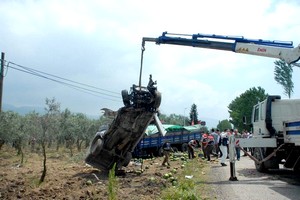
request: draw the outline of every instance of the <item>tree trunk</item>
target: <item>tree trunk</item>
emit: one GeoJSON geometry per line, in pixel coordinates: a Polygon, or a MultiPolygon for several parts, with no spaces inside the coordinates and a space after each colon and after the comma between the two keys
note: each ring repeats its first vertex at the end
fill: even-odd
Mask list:
{"type": "Polygon", "coordinates": [[[31,139],[30,142],[31,152],[34,152],[35,150],[35,145],[36,141],[35,138],[31,139]]]}
{"type": "Polygon", "coordinates": [[[60,143],[58,139],[57,140],[56,147],[56,151],[59,151],[60,143]]]}
{"type": "Polygon", "coordinates": [[[82,139],[79,144],[79,148],[78,151],[81,152],[81,148],[84,141],[82,139]]]}
{"type": "Polygon", "coordinates": [[[69,147],[70,151],[70,155],[72,158],[73,154],[73,147],[72,146],[74,145],[70,145],[69,147]]]}
{"type": "Polygon", "coordinates": [[[52,146],[52,139],[50,138],[48,142],[48,148],[51,148],[52,146]]]}
{"type": "Polygon", "coordinates": [[[44,181],[46,174],[47,170],[46,165],[46,159],[47,161],[46,154],[46,147],[45,147],[46,145],[44,141],[42,143],[43,159],[44,157],[43,164],[43,171],[41,176],[40,179],[39,183],[45,182],[44,181]]]}
{"type": "Polygon", "coordinates": [[[21,166],[22,166],[24,162],[24,153],[22,149],[22,147],[20,147],[21,155],[20,167],[21,166]]]}
{"type": "Polygon", "coordinates": [[[84,140],[81,140],[77,139],[76,144],[77,144],[77,148],[78,152],[81,152],[81,148],[83,141],[84,140]]]}
{"type": "Polygon", "coordinates": [[[90,144],[90,140],[89,139],[85,139],[85,148],[88,148],[90,144]]]}
{"type": "Polygon", "coordinates": [[[5,142],[4,140],[0,138],[0,151],[5,142]]]}
{"type": "Polygon", "coordinates": [[[17,139],[13,142],[13,145],[14,147],[17,151],[17,155],[20,155],[21,153],[21,141],[20,140],[22,139],[19,138],[17,139]]]}

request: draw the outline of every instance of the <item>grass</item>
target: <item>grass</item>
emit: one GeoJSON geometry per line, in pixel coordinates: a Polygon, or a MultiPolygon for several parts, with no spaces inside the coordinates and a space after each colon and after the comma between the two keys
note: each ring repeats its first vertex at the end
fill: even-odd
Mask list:
{"type": "Polygon", "coordinates": [[[202,175],[204,174],[203,170],[205,170],[205,165],[203,161],[198,159],[194,159],[192,160],[188,160],[183,171],[180,175],[178,179],[178,184],[175,186],[169,187],[163,190],[161,197],[162,200],[197,200],[208,199],[208,198],[204,196],[207,190],[205,183],[205,177],[202,175]],[[187,176],[192,176],[190,175],[194,176],[191,179],[185,177],[187,176]]]}
{"type": "Polygon", "coordinates": [[[109,176],[108,191],[108,199],[111,200],[116,200],[117,198],[117,190],[118,190],[117,186],[118,184],[115,174],[116,162],[113,167],[109,172],[109,176]]]}

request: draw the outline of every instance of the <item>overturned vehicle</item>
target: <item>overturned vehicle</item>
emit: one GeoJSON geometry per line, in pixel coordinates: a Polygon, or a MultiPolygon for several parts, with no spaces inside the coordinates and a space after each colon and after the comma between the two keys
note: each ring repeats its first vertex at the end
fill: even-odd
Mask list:
{"type": "Polygon", "coordinates": [[[150,75],[148,86],[144,87],[135,85],[131,87],[130,93],[126,90],[121,91],[124,107],[122,107],[117,111],[116,116],[110,125],[106,128],[101,129],[96,134],[90,146],[88,154],[85,160],[87,164],[102,170],[109,170],[113,168],[114,164],[116,164],[116,169],[119,169],[128,165],[132,157],[132,153],[134,149],[143,136],[146,129],[150,122],[153,120],[158,121],[157,114],[161,101],[161,94],[157,91],[156,82],[152,82],[152,76],[150,75]]]}

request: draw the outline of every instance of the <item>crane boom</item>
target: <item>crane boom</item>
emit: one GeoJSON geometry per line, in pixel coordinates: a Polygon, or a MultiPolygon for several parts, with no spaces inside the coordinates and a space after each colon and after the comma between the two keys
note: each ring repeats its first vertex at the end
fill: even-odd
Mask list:
{"type": "Polygon", "coordinates": [[[284,60],[287,64],[293,64],[299,66],[297,62],[300,58],[300,45],[294,47],[292,41],[274,41],[258,39],[247,39],[241,36],[229,36],[210,34],[195,34],[191,35],[183,34],[175,34],[163,32],[163,34],[156,38],[147,37],[143,37],[142,46],[143,50],[146,42],[154,42],[159,45],[162,44],[167,44],[187,46],[220,50],[228,51],[232,51],[237,53],[241,53],[260,56],[276,58],[284,60]]]}

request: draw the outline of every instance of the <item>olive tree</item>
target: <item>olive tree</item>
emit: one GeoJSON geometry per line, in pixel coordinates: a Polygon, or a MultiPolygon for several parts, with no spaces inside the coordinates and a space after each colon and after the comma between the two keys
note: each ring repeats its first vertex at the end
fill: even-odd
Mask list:
{"type": "Polygon", "coordinates": [[[47,160],[46,149],[47,139],[50,138],[50,135],[57,131],[57,125],[59,120],[60,112],[60,103],[56,102],[55,98],[50,99],[46,98],[46,105],[45,110],[46,112],[40,119],[42,129],[41,138],[41,144],[43,156],[43,169],[42,174],[40,178],[40,183],[44,182],[47,170],[46,162],[47,160]]]}
{"type": "Polygon", "coordinates": [[[6,112],[0,112],[0,122],[1,120],[0,127],[0,141],[1,141],[0,145],[0,149],[1,149],[3,144],[8,142],[11,141],[11,124],[11,120],[12,116],[14,113],[10,111],[6,112]]]}
{"type": "Polygon", "coordinates": [[[11,144],[17,151],[17,155],[21,155],[21,159],[20,164],[21,166],[23,164],[24,154],[23,149],[26,145],[27,137],[24,127],[25,127],[25,123],[22,116],[21,116],[17,113],[10,111],[6,112],[2,112],[0,116],[1,120],[0,131],[0,137],[3,142],[2,143],[6,142],[11,144]]]}
{"type": "Polygon", "coordinates": [[[76,122],[75,124],[74,131],[77,149],[80,153],[82,146],[82,144],[85,140],[86,142],[86,137],[88,137],[89,133],[88,135],[89,128],[91,125],[91,123],[89,119],[85,115],[81,113],[76,113],[78,114],[74,115],[74,121],[76,122]]]}
{"type": "Polygon", "coordinates": [[[174,124],[179,125],[183,124],[183,116],[175,114],[171,114],[168,116],[164,114],[160,114],[159,117],[159,118],[163,123],[168,124],[174,124]]]}
{"type": "Polygon", "coordinates": [[[41,140],[40,133],[42,133],[42,129],[40,121],[41,116],[37,112],[33,111],[33,112],[26,114],[23,119],[24,121],[24,132],[26,133],[31,152],[32,152],[36,151],[37,147],[36,146],[41,140]]]}

